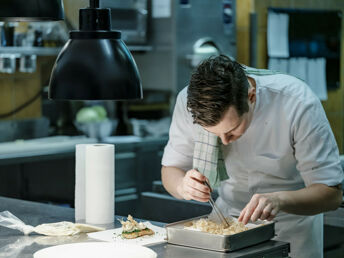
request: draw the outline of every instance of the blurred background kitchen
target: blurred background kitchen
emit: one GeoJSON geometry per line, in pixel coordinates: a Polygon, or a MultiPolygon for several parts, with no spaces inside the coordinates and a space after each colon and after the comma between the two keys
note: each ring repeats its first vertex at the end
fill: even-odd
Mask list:
{"type": "MultiPolygon", "coordinates": [[[[275,0],[101,0],[101,7],[111,8],[112,28],[122,30],[122,37],[136,61],[142,81],[144,99],[137,101],[50,101],[47,96],[50,73],[58,54],[69,37],[67,32],[78,28],[78,9],[88,7],[88,0],[64,0],[65,20],[56,22],[0,22],[0,195],[15,198],[74,207],[75,166],[75,144],[100,142],[116,144],[115,167],[116,214],[123,215],[131,214],[137,217],[167,222],[178,220],[209,212],[210,208],[207,204],[175,200],[164,191],[160,179],[161,159],[164,146],[168,139],[168,132],[176,95],[188,82],[192,69],[204,58],[222,53],[232,57],[242,64],[260,68],[268,68],[292,74],[308,82],[322,102],[342,155],[344,144],[344,76],[343,63],[344,29],[342,15],[344,8],[344,0],[275,0]],[[164,203],[164,210],[159,208],[164,203]]],[[[325,217],[325,254],[329,257],[341,257],[336,255],[344,252],[344,240],[337,236],[344,233],[343,208],[325,217]]]]}

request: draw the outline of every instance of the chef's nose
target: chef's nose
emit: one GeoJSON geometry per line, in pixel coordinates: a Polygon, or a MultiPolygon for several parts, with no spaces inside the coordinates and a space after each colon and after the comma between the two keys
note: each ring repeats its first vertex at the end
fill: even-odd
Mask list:
{"type": "Polygon", "coordinates": [[[224,134],[220,135],[220,138],[222,142],[224,145],[228,145],[230,142],[230,135],[229,135],[224,134]]]}

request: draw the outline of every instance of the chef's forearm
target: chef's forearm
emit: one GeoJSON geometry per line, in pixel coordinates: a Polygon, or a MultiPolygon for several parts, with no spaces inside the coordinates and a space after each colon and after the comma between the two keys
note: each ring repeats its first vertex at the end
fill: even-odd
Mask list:
{"type": "Polygon", "coordinates": [[[166,190],[173,196],[179,199],[183,199],[183,198],[179,192],[180,191],[179,186],[181,186],[181,183],[185,175],[184,171],[178,168],[174,167],[169,167],[163,166],[161,172],[162,178],[162,182],[166,190]]]}
{"type": "Polygon", "coordinates": [[[331,210],[337,209],[340,205],[342,201],[342,190],[338,187],[330,187],[326,185],[322,184],[314,184],[310,186],[296,191],[282,191],[277,193],[280,200],[280,209],[285,212],[300,215],[313,215],[331,210]]]}

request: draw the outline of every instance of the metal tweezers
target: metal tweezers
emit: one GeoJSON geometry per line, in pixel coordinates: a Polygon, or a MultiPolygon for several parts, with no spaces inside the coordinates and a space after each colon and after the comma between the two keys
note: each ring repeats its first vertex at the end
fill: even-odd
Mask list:
{"type": "MultiPolygon", "coordinates": [[[[222,222],[224,226],[225,224],[225,228],[229,227],[230,225],[224,216],[221,211],[217,206],[214,201],[210,193],[209,203],[211,204],[211,205],[213,209],[219,218],[221,222],[222,222]]],[[[204,181],[204,184],[209,187],[209,188],[212,193],[212,189],[207,181],[204,181]]]]}

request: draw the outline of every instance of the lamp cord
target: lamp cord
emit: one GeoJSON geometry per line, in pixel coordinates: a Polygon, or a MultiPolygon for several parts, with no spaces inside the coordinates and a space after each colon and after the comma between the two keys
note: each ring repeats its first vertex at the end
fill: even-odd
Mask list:
{"type": "Polygon", "coordinates": [[[29,100],[18,107],[11,111],[6,113],[0,114],[0,119],[3,119],[13,115],[17,113],[25,108],[35,101],[41,94],[43,90],[42,89],[31,98],[29,100]]]}
{"type": "Polygon", "coordinates": [[[90,8],[99,8],[100,4],[99,6],[99,0],[90,0],[90,8]]]}

